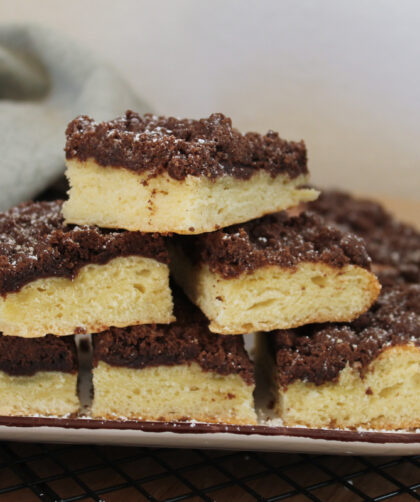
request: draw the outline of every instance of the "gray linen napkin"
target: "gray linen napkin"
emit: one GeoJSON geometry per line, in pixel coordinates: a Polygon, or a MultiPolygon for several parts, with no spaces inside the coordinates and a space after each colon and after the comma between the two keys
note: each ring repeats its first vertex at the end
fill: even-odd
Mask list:
{"type": "Polygon", "coordinates": [[[86,50],[54,32],[38,26],[0,25],[0,211],[17,203],[34,197],[60,176],[64,169],[64,133],[67,123],[80,113],[90,115],[99,120],[111,119],[130,108],[142,113],[150,111],[147,105],[137,97],[125,82],[115,71],[86,50]]]}

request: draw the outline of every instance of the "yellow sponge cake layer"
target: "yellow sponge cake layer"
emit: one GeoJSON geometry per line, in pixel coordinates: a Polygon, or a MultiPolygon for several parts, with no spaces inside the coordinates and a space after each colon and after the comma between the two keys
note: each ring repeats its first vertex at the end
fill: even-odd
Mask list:
{"type": "Polygon", "coordinates": [[[258,268],[250,274],[245,273],[233,278],[225,278],[216,272],[211,272],[208,265],[193,265],[182,255],[174,251],[171,266],[175,278],[192,301],[199,306],[210,321],[210,330],[222,334],[238,334],[277,329],[288,329],[310,323],[318,323],[330,321],[349,321],[368,309],[378,295],[380,287],[376,277],[364,268],[351,264],[338,269],[322,263],[301,262],[294,269],[272,265],[258,268]]]}
{"type": "Polygon", "coordinates": [[[213,180],[203,176],[188,176],[182,180],[177,180],[165,173],[151,178],[149,172],[141,173],[118,167],[102,167],[90,159],[84,162],[68,159],[66,174],[70,182],[69,200],[63,205],[63,213],[67,223],[94,225],[106,228],[121,228],[133,231],[188,234],[198,234],[248,220],[313,200],[319,195],[314,189],[298,188],[308,182],[305,175],[292,179],[285,175],[272,176],[264,171],[259,171],[247,179],[239,179],[226,175],[213,180]]]}
{"type": "Polygon", "coordinates": [[[81,268],[75,278],[53,277],[38,279],[28,283],[18,291],[9,293],[0,298],[0,329],[5,334],[26,337],[36,337],[51,333],[57,335],[66,335],[74,333],[92,333],[101,331],[111,326],[123,326],[147,323],[168,323],[173,320],[172,309],[172,298],[169,286],[169,270],[167,265],[150,258],[138,256],[118,257],[103,265],[88,264],[81,268]]]}
{"type": "Polygon", "coordinates": [[[29,416],[33,415],[52,416],[58,416],[62,417],[74,414],[78,412],[80,406],[77,391],[77,374],[66,373],[55,371],[41,371],[31,376],[12,376],[0,370],[0,415],[9,416],[29,416]]]}
{"type": "Polygon", "coordinates": [[[101,361],[93,371],[94,398],[91,413],[93,417],[112,419],[124,418],[154,421],[172,421],[193,419],[201,422],[235,424],[256,424],[256,417],[253,405],[253,385],[247,385],[239,375],[221,375],[215,372],[203,371],[199,365],[195,363],[172,366],[158,366],[139,369],[111,366],[101,361]]]}

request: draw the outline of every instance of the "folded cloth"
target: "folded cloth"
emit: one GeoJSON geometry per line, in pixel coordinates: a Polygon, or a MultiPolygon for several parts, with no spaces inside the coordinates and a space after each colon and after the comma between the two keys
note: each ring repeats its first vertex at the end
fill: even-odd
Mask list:
{"type": "Polygon", "coordinates": [[[55,32],[38,26],[26,25],[0,25],[0,210],[37,195],[58,178],[64,170],[64,133],[67,123],[78,114],[87,114],[99,120],[107,120],[130,108],[142,113],[150,111],[147,105],[138,97],[115,71],[89,52],[55,32]]]}

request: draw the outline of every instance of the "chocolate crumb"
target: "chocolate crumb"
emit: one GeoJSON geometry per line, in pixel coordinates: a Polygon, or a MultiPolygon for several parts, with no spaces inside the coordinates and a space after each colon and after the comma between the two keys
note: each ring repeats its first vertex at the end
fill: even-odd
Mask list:
{"type": "Polygon", "coordinates": [[[201,263],[207,264],[212,272],[217,272],[226,279],[236,277],[243,273],[252,273],[255,269],[268,265],[277,265],[281,267],[293,268],[301,262],[320,262],[340,268],[348,264],[354,264],[369,269],[370,261],[363,240],[355,235],[343,232],[332,225],[325,223],[318,215],[306,213],[291,217],[285,211],[253,220],[243,224],[235,225],[214,232],[191,236],[173,237],[172,243],[181,249],[194,264],[201,263]]]}
{"type": "Polygon", "coordinates": [[[188,176],[202,176],[213,180],[224,175],[229,175],[239,179],[248,179],[259,170],[264,170],[274,177],[280,174],[286,175],[292,179],[308,173],[306,148],[303,142],[289,142],[280,138],[277,132],[270,131],[265,135],[251,132],[244,134],[232,127],[231,119],[217,112],[209,117],[199,120],[159,117],[148,114],[142,116],[132,111],[127,111],[125,115],[108,122],[98,123],[86,116],[79,116],[67,126],[66,158],[82,161],[93,159],[101,166],[122,167],[139,173],[146,172],[150,178],[166,173],[175,180],[183,180],[188,176]]]}
{"type": "Polygon", "coordinates": [[[412,226],[398,221],[380,204],[371,200],[356,198],[346,192],[332,190],[322,192],[317,200],[307,204],[308,209],[315,212],[344,231],[354,233],[363,238],[368,252],[375,266],[375,272],[383,285],[391,285],[397,282],[420,283],[420,232],[412,226]]]}
{"type": "Polygon", "coordinates": [[[58,371],[66,373],[76,373],[78,369],[78,363],[75,343],[73,336],[58,337],[52,335],[48,335],[38,338],[26,338],[14,336],[8,336],[0,334],[0,370],[10,375],[17,376],[31,376],[40,371],[58,371]]]}
{"type": "Polygon", "coordinates": [[[389,347],[409,344],[420,347],[420,285],[410,284],[402,284],[390,287],[384,287],[379,298],[370,310],[351,323],[336,323],[304,326],[293,330],[279,330],[271,332],[268,336],[269,343],[276,358],[279,383],[285,387],[293,381],[302,380],[320,385],[328,381],[337,381],[340,372],[347,364],[358,370],[362,376],[370,363],[389,347]]]}

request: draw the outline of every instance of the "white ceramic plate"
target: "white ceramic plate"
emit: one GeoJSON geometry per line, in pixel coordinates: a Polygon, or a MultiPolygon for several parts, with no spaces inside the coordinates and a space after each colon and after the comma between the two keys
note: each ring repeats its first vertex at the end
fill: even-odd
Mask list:
{"type": "Polygon", "coordinates": [[[28,417],[0,417],[0,440],[72,443],[88,443],[137,446],[204,448],[250,450],[336,454],[379,455],[408,455],[420,453],[420,433],[410,432],[403,433],[387,432],[365,432],[292,428],[260,425],[254,426],[230,426],[193,423],[172,423],[117,421],[101,421],[81,418],[71,419],[28,417]]]}

